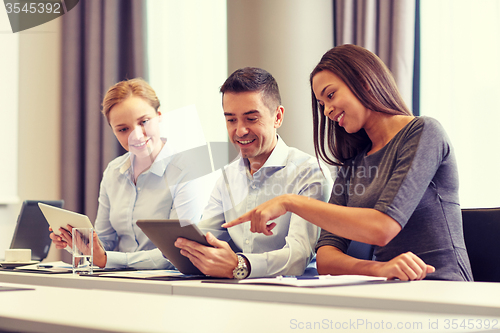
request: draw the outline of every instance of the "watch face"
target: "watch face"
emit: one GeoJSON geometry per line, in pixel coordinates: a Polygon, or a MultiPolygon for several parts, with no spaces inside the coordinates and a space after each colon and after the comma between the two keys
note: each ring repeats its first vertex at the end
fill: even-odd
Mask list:
{"type": "Polygon", "coordinates": [[[244,259],[240,256],[238,256],[238,266],[234,269],[233,273],[233,277],[236,279],[242,279],[246,278],[249,274],[249,272],[244,259]]]}
{"type": "Polygon", "coordinates": [[[236,271],[236,275],[235,278],[238,279],[244,279],[247,275],[247,271],[245,269],[241,268],[240,268],[236,271]]]}

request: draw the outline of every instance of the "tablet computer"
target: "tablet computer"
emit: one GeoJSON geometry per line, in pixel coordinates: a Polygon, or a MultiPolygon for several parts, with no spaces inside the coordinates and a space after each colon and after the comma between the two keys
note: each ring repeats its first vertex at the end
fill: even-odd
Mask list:
{"type": "Polygon", "coordinates": [[[195,224],[181,224],[179,220],[138,220],[136,223],[152,242],[173,265],[182,273],[188,275],[204,275],[199,269],[195,267],[189,259],[181,254],[179,249],[174,244],[177,238],[182,237],[199,243],[206,246],[211,246],[206,240],[205,236],[195,224]]]}
{"type": "Polygon", "coordinates": [[[87,216],[63,209],[44,204],[45,203],[38,203],[39,207],[53,231],[56,236],[60,234],[59,228],[67,229],[68,224],[75,228],[93,228],[92,224],[87,216]]]}

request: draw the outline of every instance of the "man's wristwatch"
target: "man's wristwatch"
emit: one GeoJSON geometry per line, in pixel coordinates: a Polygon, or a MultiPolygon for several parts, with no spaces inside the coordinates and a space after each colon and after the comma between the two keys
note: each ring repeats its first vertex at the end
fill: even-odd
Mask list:
{"type": "Polygon", "coordinates": [[[233,277],[238,280],[246,278],[249,274],[250,272],[249,267],[247,267],[246,261],[244,257],[241,255],[237,255],[238,259],[238,264],[233,271],[233,277]]]}

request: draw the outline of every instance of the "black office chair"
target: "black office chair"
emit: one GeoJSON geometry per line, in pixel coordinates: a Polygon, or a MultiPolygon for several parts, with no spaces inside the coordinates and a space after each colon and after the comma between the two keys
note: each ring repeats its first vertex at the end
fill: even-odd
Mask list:
{"type": "Polygon", "coordinates": [[[462,209],[463,227],[464,236],[473,276],[475,281],[492,282],[500,282],[500,208],[484,208],[482,209],[462,209]]]}

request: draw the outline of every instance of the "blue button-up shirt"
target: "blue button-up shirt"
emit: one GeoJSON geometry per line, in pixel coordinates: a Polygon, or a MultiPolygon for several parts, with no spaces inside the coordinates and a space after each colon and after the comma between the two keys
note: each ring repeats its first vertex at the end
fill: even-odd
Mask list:
{"type": "Polygon", "coordinates": [[[208,196],[203,196],[202,185],[198,184],[204,179],[190,180],[190,161],[184,160],[180,154],[175,155],[175,151],[166,143],[149,169],[138,176],[136,185],[133,180],[133,171],[130,152],[125,154],[110,162],[104,173],[100,188],[99,205],[95,226],[96,231],[107,252],[107,261],[106,268],[114,268],[133,267],[139,269],[174,269],[173,265],[167,260],[136,224],[138,219],[185,219],[195,223],[199,221],[203,207],[207,204],[208,196]]]}

